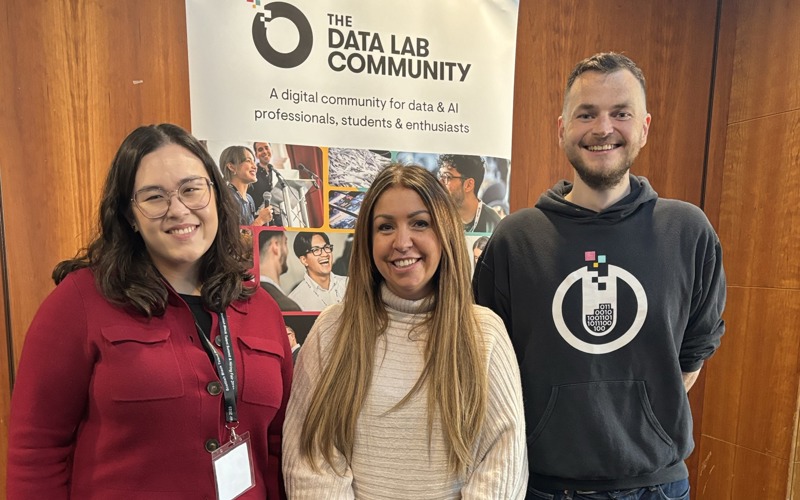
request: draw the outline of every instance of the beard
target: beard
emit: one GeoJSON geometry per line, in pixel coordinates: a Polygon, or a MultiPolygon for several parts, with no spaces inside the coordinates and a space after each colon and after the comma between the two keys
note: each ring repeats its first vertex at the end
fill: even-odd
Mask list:
{"type": "Polygon", "coordinates": [[[615,165],[607,168],[599,169],[592,169],[585,163],[581,157],[582,148],[578,145],[574,148],[569,148],[565,151],[566,155],[582,182],[592,189],[598,191],[604,191],[612,188],[618,185],[627,175],[639,151],[639,147],[635,150],[629,150],[624,158],[615,165]]]}
{"type": "Polygon", "coordinates": [[[287,253],[285,253],[281,255],[281,274],[285,274],[288,270],[287,253]]]}
{"type": "Polygon", "coordinates": [[[452,201],[454,202],[456,208],[459,209],[463,206],[465,199],[465,195],[463,189],[458,190],[458,191],[450,193],[452,201]]]}
{"type": "Polygon", "coordinates": [[[611,170],[601,171],[595,171],[588,168],[580,160],[572,163],[573,167],[584,184],[596,191],[604,191],[612,188],[618,185],[621,181],[628,173],[630,169],[630,163],[626,163],[611,170]]]}

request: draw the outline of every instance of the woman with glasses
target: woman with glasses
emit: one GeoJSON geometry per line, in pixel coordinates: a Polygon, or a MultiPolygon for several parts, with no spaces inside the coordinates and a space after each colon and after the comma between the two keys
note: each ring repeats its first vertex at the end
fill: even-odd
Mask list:
{"type": "Polygon", "coordinates": [[[248,186],[256,182],[256,176],[257,168],[252,151],[244,146],[230,146],[224,150],[220,156],[219,165],[239,207],[239,224],[245,226],[262,226],[267,224],[273,219],[269,199],[259,200],[261,207],[257,211],[255,201],[248,192],[248,186]]]}
{"type": "Polygon", "coordinates": [[[392,165],[378,174],[365,196],[356,225],[348,285],[343,303],[322,311],[304,343],[296,368],[296,377],[284,427],[284,473],[289,499],[523,499],[528,476],[524,419],[519,372],[514,352],[502,321],[488,309],[473,305],[470,283],[471,264],[461,224],[452,201],[437,179],[423,167],[392,165]]]}
{"type": "Polygon", "coordinates": [[[277,304],[259,287],[249,285],[247,251],[240,239],[236,205],[211,157],[196,139],[177,126],[164,124],[137,128],[122,143],[110,167],[99,209],[98,234],[76,258],[58,263],[53,274],[57,286],[40,307],[27,334],[12,399],[10,423],[7,490],[9,499],[56,498],[105,499],[195,499],[246,491],[239,498],[285,498],[281,472],[281,430],[292,377],[292,361],[285,326],[277,304]]]}
{"type": "Polygon", "coordinates": [[[327,234],[320,232],[301,232],[296,235],[293,245],[293,250],[306,271],[303,279],[288,296],[295,301],[303,311],[320,311],[330,305],[341,302],[343,298],[347,284],[347,278],[332,273],[333,259],[333,247],[327,234]]]}

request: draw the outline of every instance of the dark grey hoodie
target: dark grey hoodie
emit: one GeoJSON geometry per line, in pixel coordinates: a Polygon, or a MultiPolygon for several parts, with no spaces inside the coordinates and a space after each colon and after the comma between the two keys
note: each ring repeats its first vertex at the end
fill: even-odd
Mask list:
{"type": "Polygon", "coordinates": [[[645,178],[630,176],[631,193],[612,207],[597,213],[564,200],[572,185],[564,180],[542,195],[536,207],[511,214],[499,224],[477,265],[473,285],[477,302],[494,310],[504,320],[520,363],[527,425],[531,487],[604,491],[641,487],[684,479],[689,476],[683,461],[693,450],[691,413],[680,373],[697,371],[718,346],[725,327],[721,317],[725,300],[725,283],[719,239],[701,209],[682,201],[660,199],[645,178]]]}

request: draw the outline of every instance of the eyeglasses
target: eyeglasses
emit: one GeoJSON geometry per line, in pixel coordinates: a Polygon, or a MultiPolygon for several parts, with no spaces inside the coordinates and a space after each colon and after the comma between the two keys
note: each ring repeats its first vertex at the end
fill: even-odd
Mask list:
{"type": "Polygon", "coordinates": [[[323,251],[330,254],[333,250],[333,245],[331,244],[327,244],[322,246],[317,246],[311,247],[307,253],[311,253],[315,256],[319,256],[321,255],[323,251]]]}
{"type": "Polygon", "coordinates": [[[444,183],[446,184],[448,183],[453,179],[462,179],[465,177],[461,176],[455,176],[449,173],[440,171],[437,174],[438,179],[444,183]]]}
{"type": "Polygon", "coordinates": [[[175,193],[182,204],[191,210],[197,210],[205,208],[210,202],[210,188],[214,183],[205,177],[197,177],[185,180],[175,191],[167,191],[158,187],[148,187],[135,192],[131,200],[146,218],[157,219],[165,216],[171,206],[172,196],[175,193]]]}

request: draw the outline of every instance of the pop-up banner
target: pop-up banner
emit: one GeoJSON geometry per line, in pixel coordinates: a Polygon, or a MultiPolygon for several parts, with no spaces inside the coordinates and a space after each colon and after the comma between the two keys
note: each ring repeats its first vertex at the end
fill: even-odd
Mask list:
{"type": "Polygon", "coordinates": [[[315,312],[341,297],[340,289],[346,280],[349,245],[363,195],[378,172],[389,163],[419,164],[438,175],[460,209],[468,247],[478,255],[497,221],[508,212],[514,69],[518,2],[514,0],[383,0],[379,2],[314,0],[273,1],[247,0],[186,0],[192,132],[205,143],[222,171],[236,171],[243,153],[257,165],[257,176],[243,194],[232,185],[242,206],[256,216],[266,207],[274,214],[268,228],[242,221],[254,244],[255,274],[267,290],[295,299],[279,302],[285,310],[315,312]],[[283,232],[281,242],[287,269],[276,276],[266,248],[274,242],[273,232],[283,232]],[[299,252],[321,248],[320,255],[299,252]],[[230,155],[231,146],[247,151],[230,155]],[[314,280],[327,272],[329,279],[314,280]]]}

